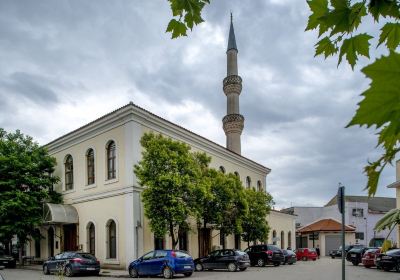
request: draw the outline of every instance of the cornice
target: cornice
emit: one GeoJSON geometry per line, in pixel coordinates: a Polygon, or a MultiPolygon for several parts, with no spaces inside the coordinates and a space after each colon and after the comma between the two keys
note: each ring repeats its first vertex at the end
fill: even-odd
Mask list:
{"type": "Polygon", "coordinates": [[[135,105],[132,102],[79,128],[56,139],[45,145],[48,149],[50,154],[54,154],[80,142],[85,141],[107,131],[131,121],[136,122],[155,130],[187,143],[191,143],[191,146],[207,152],[215,156],[219,156],[236,164],[240,163],[243,166],[249,167],[263,175],[269,174],[271,169],[229,150],[218,144],[189,130],[184,128],[158,116],[142,108],[135,105]]]}

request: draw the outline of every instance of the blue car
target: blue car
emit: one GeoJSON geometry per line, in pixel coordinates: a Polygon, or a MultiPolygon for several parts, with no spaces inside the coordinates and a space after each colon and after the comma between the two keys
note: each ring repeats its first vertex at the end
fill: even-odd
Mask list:
{"type": "Polygon", "coordinates": [[[182,274],[187,277],[191,276],[194,270],[194,264],[193,259],[187,252],[178,250],[156,250],[148,253],[144,255],[138,259],[130,263],[129,268],[128,268],[130,277],[135,278],[142,276],[148,276],[163,275],[164,278],[168,279],[172,278],[176,274],[182,274]]]}

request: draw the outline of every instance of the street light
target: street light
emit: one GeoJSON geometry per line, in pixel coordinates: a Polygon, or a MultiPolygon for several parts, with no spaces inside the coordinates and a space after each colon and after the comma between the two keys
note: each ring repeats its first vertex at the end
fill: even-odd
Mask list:
{"type": "Polygon", "coordinates": [[[366,216],[365,218],[364,216],[365,224],[365,245],[368,246],[369,246],[368,241],[368,231],[367,224],[368,226],[367,220],[366,216]]]}

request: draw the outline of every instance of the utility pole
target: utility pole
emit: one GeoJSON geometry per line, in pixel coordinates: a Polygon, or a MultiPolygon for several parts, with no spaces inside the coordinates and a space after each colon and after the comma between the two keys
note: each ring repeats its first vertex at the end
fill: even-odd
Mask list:
{"type": "Polygon", "coordinates": [[[341,231],[342,237],[342,280],[345,280],[345,187],[340,184],[342,183],[339,183],[339,187],[337,197],[337,202],[339,211],[342,215],[342,233],[341,231]]]}

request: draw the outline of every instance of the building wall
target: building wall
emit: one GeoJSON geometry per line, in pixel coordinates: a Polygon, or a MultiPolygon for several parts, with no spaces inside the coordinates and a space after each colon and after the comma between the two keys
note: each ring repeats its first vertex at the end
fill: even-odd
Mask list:
{"type": "Polygon", "coordinates": [[[293,250],[295,247],[295,241],[296,237],[295,226],[295,216],[287,214],[282,213],[277,211],[271,211],[267,218],[268,223],[270,227],[270,231],[268,241],[269,244],[274,244],[275,242],[277,246],[282,249],[285,249],[290,246],[293,250]],[[273,238],[273,232],[276,231],[276,239],[273,238]],[[282,242],[281,235],[282,231],[284,236],[283,243],[282,242]],[[290,245],[288,241],[289,237],[290,232],[290,245]]]}

